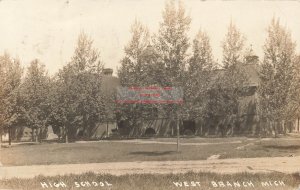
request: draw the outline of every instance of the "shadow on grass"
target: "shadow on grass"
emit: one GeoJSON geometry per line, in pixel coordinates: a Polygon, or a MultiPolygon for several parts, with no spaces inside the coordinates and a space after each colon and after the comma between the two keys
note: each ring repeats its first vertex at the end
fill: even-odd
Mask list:
{"type": "Polygon", "coordinates": [[[277,145],[269,145],[265,146],[262,147],[266,148],[279,149],[293,150],[300,149],[300,145],[291,145],[287,146],[277,145]]]}
{"type": "Polygon", "coordinates": [[[177,152],[175,151],[137,151],[135,152],[131,152],[128,154],[137,155],[152,156],[160,156],[174,154],[177,152]]]}

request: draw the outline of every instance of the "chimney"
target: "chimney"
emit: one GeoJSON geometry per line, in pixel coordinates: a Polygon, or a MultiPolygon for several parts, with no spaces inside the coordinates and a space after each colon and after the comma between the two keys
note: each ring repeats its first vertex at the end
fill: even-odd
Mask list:
{"type": "Polygon", "coordinates": [[[103,68],[103,74],[108,76],[112,76],[113,72],[113,69],[109,68],[105,68],[104,70],[103,68]]]}
{"type": "Polygon", "coordinates": [[[259,59],[258,56],[254,55],[249,55],[251,56],[248,56],[244,59],[246,59],[246,64],[258,64],[259,59]]]}

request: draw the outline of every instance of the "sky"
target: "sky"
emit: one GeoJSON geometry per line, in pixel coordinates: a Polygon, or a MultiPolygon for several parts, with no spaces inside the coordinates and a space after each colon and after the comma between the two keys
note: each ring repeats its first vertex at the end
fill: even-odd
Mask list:
{"type": "MultiPolygon", "coordinates": [[[[113,68],[115,74],[117,69],[120,65],[120,61],[124,55],[124,47],[130,39],[130,27],[134,20],[138,19],[149,28],[151,33],[156,33],[162,18],[162,11],[165,5],[165,0],[0,0],[0,55],[7,51],[11,56],[19,58],[22,64],[25,68],[29,65],[30,61],[37,58],[45,64],[50,74],[53,75],[66,64],[69,62],[74,52],[78,35],[82,31],[88,34],[94,41],[94,46],[100,50],[101,54],[101,59],[107,68],[113,68]]],[[[247,39],[246,44],[261,58],[263,55],[262,47],[265,41],[267,34],[266,30],[272,18],[280,18],[280,22],[290,30],[293,39],[298,45],[296,51],[300,52],[300,0],[288,1],[237,0],[227,1],[215,1],[185,0],[184,3],[187,13],[192,19],[189,34],[191,41],[200,29],[206,31],[210,37],[214,56],[219,62],[222,58],[222,52],[221,43],[223,40],[230,22],[232,20],[247,39]]]]}

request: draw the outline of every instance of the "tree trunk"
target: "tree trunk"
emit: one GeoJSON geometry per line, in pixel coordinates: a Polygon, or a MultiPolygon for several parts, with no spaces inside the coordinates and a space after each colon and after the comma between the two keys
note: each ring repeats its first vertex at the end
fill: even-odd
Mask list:
{"type": "Polygon", "coordinates": [[[32,129],[31,136],[32,134],[32,142],[34,142],[34,128],[30,128],[32,129]]]}
{"type": "Polygon", "coordinates": [[[266,136],[270,134],[271,131],[271,135],[273,131],[271,130],[274,130],[270,127],[272,127],[270,123],[270,121],[271,120],[267,119],[266,118],[265,123],[263,123],[265,126],[264,125],[265,133],[266,136]]]}
{"type": "Polygon", "coordinates": [[[286,127],[285,120],[282,121],[283,129],[283,133],[286,134],[286,127]]]}
{"type": "Polygon", "coordinates": [[[37,143],[39,140],[39,133],[38,129],[39,128],[35,129],[35,142],[37,143]]]}
{"type": "Polygon", "coordinates": [[[266,129],[266,122],[265,121],[261,121],[260,123],[260,127],[261,127],[263,131],[263,135],[266,136],[266,132],[267,134],[266,129]]]}
{"type": "Polygon", "coordinates": [[[108,121],[105,123],[107,124],[106,127],[106,136],[108,139],[109,134],[108,130],[109,126],[108,125],[108,121]]]}
{"type": "Polygon", "coordinates": [[[298,125],[297,123],[298,130],[298,134],[300,131],[300,118],[298,116],[298,125]]]}
{"type": "Polygon", "coordinates": [[[177,152],[179,152],[179,138],[180,134],[179,127],[179,119],[178,117],[176,122],[177,126],[177,152]]]}
{"type": "Polygon", "coordinates": [[[2,139],[3,131],[1,127],[0,129],[0,148],[1,150],[2,139]]]}
{"type": "Polygon", "coordinates": [[[69,143],[69,139],[67,126],[65,124],[63,127],[63,131],[65,136],[63,136],[63,133],[61,139],[62,137],[62,141],[64,137],[65,139],[65,143],[69,143]]]}
{"type": "Polygon", "coordinates": [[[9,144],[10,146],[11,144],[11,127],[9,127],[8,130],[9,144]]]}
{"type": "Polygon", "coordinates": [[[203,136],[203,123],[201,123],[200,130],[200,135],[203,136]]]}
{"type": "Polygon", "coordinates": [[[42,129],[45,127],[41,127],[40,129],[39,127],[38,134],[38,142],[41,143],[43,138],[43,131],[45,131],[45,129],[42,129]]]}
{"type": "Polygon", "coordinates": [[[271,124],[273,128],[274,132],[274,138],[277,138],[277,122],[273,122],[272,120],[271,124]]]}
{"type": "Polygon", "coordinates": [[[69,143],[68,135],[68,131],[66,125],[65,127],[65,143],[69,143]]]}
{"type": "Polygon", "coordinates": [[[0,127],[0,159],[2,156],[1,152],[2,153],[1,151],[3,150],[1,150],[2,148],[2,127],[0,127]]]}
{"type": "Polygon", "coordinates": [[[267,132],[266,131],[267,120],[266,122],[265,118],[261,117],[260,117],[261,119],[259,121],[259,125],[262,132],[262,134],[265,138],[267,132]]]}
{"type": "Polygon", "coordinates": [[[85,113],[83,116],[83,136],[85,140],[89,138],[89,134],[87,126],[86,117],[85,113]]]}

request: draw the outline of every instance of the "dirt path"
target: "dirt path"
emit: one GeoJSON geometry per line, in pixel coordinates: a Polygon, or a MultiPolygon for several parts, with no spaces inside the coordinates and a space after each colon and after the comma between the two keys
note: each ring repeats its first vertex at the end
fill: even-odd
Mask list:
{"type": "Polygon", "coordinates": [[[24,178],[31,178],[38,175],[52,176],[57,175],[72,174],[79,174],[87,172],[106,173],[116,175],[140,173],[182,173],[190,171],[198,172],[202,171],[205,172],[228,173],[250,172],[254,173],[261,172],[271,172],[296,173],[296,172],[300,173],[300,157],[275,157],[271,158],[254,158],[232,159],[209,160],[193,161],[160,161],[138,162],[125,162],[103,163],[77,164],[55,165],[44,165],[22,166],[13,166],[9,167],[5,166],[0,167],[0,179],[7,179],[15,177],[24,178]]]}
{"type": "MultiPolygon", "coordinates": [[[[135,139],[133,140],[121,141],[115,140],[114,141],[102,140],[97,142],[104,142],[109,143],[114,142],[123,143],[140,144],[160,144],[175,145],[178,143],[176,142],[170,142],[158,141],[150,140],[152,141],[146,140],[135,139]]],[[[217,143],[211,142],[208,143],[204,142],[180,142],[180,146],[197,146],[210,145],[227,144],[239,144],[243,142],[244,141],[238,140],[234,141],[226,142],[215,142],[217,143]]],[[[81,143],[80,141],[79,143],[81,143]]]]}

